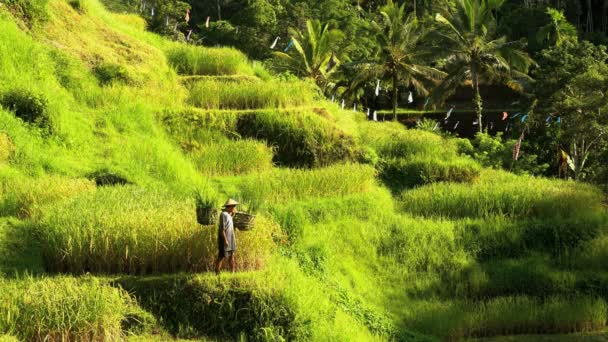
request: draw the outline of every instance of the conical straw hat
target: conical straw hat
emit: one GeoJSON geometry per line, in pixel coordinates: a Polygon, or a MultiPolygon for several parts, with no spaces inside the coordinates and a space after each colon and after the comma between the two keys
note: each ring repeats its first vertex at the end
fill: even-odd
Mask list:
{"type": "Polygon", "coordinates": [[[232,199],[228,199],[225,204],[224,204],[222,208],[226,208],[227,207],[239,205],[241,203],[239,203],[232,199]]]}

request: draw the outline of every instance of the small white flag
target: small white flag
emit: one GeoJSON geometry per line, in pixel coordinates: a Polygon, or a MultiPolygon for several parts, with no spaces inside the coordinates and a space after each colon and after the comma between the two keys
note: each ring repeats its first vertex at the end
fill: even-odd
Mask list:
{"type": "Polygon", "coordinates": [[[332,104],[335,100],[335,96],[332,95],[331,103],[332,101],[332,104]]]}
{"type": "Polygon", "coordinates": [[[473,125],[478,125],[479,123],[476,119],[473,123],[473,125]]]}
{"type": "Polygon", "coordinates": [[[377,84],[375,91],[375,95],[378,96],[379,96],[380,92],[380,82],[378,79],[377,84]]]}
{"type": "Polygon", "coordinates": [[[439,122],[437,123],[436,124],[433,129],[433,131],[437,130],[437,129],[439,126],[439,122]]]}
{"type": "Polygon", "coordinates": [[[456,130],[459,125],[460,122],[458,121],[455,125],[453,129],[456,130]]]}
{"type": "Polygon", "coordinates": [[[155,14],[155,10],[153,6],[151,9],[151,16],[153,17],[155,14]]]}
{"type": "Polygon", "coordinates": [[[270,48],[273,49],[275,48],[280,38],[281,37],[277,36],[270,48]]]}
{"type": "Polygon", "coordinates": [[[357,108],[356,102],[353,107],[353,112],[356,112],[357,108]]]}
{"type": "Polygon", "coordinates": [[[366,117],[369,119],[370,115],[370,108],[368,108],[367,111],[366,117]]]}
{"type": "Polygon", "coordinates": [[[450,117],[454,109],[454,107],[452,107],[447,113],[447,114],[444,120],[448,120],[450,117]]]}
{"type": "Polygon", "coordinates": [[[410,104],[414,102],[413,95],[411,91],[409,92],[408,103],[410,103],[410,104]]]}
{"type": "Polygon", "coordinates": [[[186,39],[188,41],[190,41],[191,36],[193,32],[192,28],[191,31],[190,29],[186,39]]]}
{"type": "Polygon", "coordinates": [[[345,107],[345,100],[343,99],[341,104],[341,108],[344,109],[345,107]]]}
{"type": "Polygon", "coordinates": [[[373,114],[373,120],[377,122],[378,121],[377,116],[377,111],[375,110],[373,114]]]}
{"type": "Polygon", "coordinates": [[[209,28],[210,22],[210,17],[209,15],[206,19],[206,22],[205,27],[208,28],[209,28]]]}

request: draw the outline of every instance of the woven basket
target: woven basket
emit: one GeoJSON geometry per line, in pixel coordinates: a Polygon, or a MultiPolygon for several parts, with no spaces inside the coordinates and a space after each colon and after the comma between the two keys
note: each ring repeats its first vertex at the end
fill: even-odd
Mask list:
{"type": "Polygon", "coordinates": [[[255,220],[255,215],[250,214],[242,212],[236,212],[233,218],[234,227],[242,231],[249,231],[253,229],[254,228],[255,220]]]}
{"type": "Polygon", "coordinates": [[[208,225],[214,225],[219,214],[218,209],[211,207],[201,207],[197,206],[196,211],[197,217],[197,221],[199,224],[207,226],[208,225]]]}

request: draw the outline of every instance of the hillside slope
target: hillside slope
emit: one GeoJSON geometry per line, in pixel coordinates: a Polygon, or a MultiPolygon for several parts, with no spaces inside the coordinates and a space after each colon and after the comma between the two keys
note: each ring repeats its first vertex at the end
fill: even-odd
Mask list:
{"type": "Polygon", "coordinates": [[[0,6],[0,339],[35,340],[170,340],[178,338],[202,340],[311,340],[318,341],[451,340],[502,335],[589,332],[605,330],[608,318],[608,218],[599,190],[582,184],[524,176],[483,168],[459,152],[459,141],[389,123],[366,122],[364,114],[346,111],[323,99],[313,84],[289,78],[278,79],[234,49],[194,47],[169,41],[144,31],[143,21],[135,16],[110,13],[96,0],[51,0],[43,7],[26,6],[29,0],[20,0],[0,6]],[[196,200],[219,207],[229,196],[244,203],[243,210],[258,214],[254,230],[238,232],[238,272],[217,277],[209,272],[216,253],[215,227],[196,223],[196,200]]]}

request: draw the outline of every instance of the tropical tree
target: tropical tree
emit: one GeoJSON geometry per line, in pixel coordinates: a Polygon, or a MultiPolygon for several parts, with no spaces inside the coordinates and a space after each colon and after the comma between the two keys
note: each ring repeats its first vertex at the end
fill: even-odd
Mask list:
{"type": "Polygon", "coordinates": [[[560,45],[566,41],[577,40],[578,37],[576,28],[568,22],[563,12],[552,8],[547,8],[546,13],[551,19],[549,24],[541,27],[537,34],[537,39],[541,44],[547,41],[552,45],[560,45]]]}
{"type": "Polygon", "coordinates": [[[506,36],[498,36],[495,13],[506,0],[456,0],[456,10],[445,9],[442,13],[437,13],[435,18],[439,26],[438,35],[447,54],[446,63],[446,68],[448,75],[436,89],[434,96],[435,100],[443,97],[454,88],[470,81],[473,91],[473,102],[478,119],[480,133],[482,129],[482,114],[483,104],[480,92],[480,83],[497,81],[505,83],[514,89],[522,90],[523,86],[523,81],[531,79],[527,76],[528,69],[534,62],[523,49],[524,42],[520,41],[515,42],[507,40],[506,36]]]}
{"type": "Polygon", "coordinates": [[[301,31],[290,27],[289,31],[291,38],[290,44],[294,48],[287,52],[275,52],[274,56],[278,58],[282,63],[283,67],[300,77],[306,77],[314,80],[321,88],[325,88],[331,74],[336,70],[336,66],[339,62],[339,54],[334,50],[343,37],[342,31],[335,29],[330,29],[328,24],[322,25],[319,20],[307,20],[306,25],[306,31],[301,31]]]}
{"type": "Polygon", "coordinates": [[[414,88],[418,94],[425,96],[429,94],[429,87],[446,75],[442,72],[426,64],[433,55],[432,49],[427,44],[423,44],[423,39],[427,34],[414,15],[405,15],[405,4],[400,5],[390,0],[381,10],[382,19],[377,37],[378,44],[380,48],[373,61],[361,62],[361,71],[357,82],[366,82],[374,78],[390,79],[392,88],[392,98],[393,120],[397,119],[396,115],[398,100],[398,86],[403,85],[414,88]]]}

